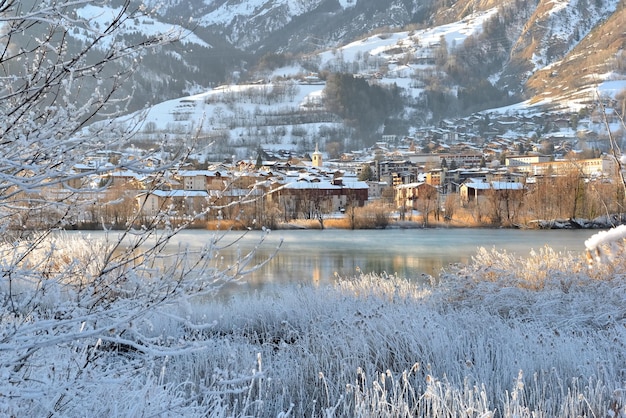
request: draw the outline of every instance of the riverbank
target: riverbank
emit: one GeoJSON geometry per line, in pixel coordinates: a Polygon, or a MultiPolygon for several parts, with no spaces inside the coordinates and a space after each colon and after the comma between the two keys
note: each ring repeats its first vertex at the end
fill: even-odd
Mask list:
{"type": "Polygon", "coordinates": [[[425,216],[415,210],[402,213],[386,210],[379,207],[370,207],[366,206],[350,213],[338,213],[328,214],[312,219],[298,219],[286,221],[271,219],[269,223],[265,224],[244,219],[233,221],[224,220],[211,222],[207,222],[207,229],[214,230],[237,230],[269,228],[275,230],[322,229],[344,229],[348,230],[371,229],[407,229],[430,228],[494,228],[517,229],[603,229],[610,228],[626,223],[626,214],[608,214],[590,218],[538,219],[529,218],[511,219],[495,219],[465,208],[458,208],[452,213],[425,216]]]}
{"type": "MultiPolygon", "coordinates": [[[[216,302],[183,294],[179,303],[160,303],[118,319],[130,306],[142,306],[132,293],[112,298],[100,314],[100,328],[89,328],[67,292],[54,292],[29,320],[7,322],[20,332],[8,332],[2,357],[6,401],[0,405],[0,416],[46,416],[52,405],[62,405],[62,416],[133,416],[140,410],[144,415],[204,417],[210,410],[215,417],[238,416],[272,417],[329,416],[338,418],[360,416],[420,416],[449,416],[456,412],[478,417],[584,416],[621,417],[626,413],[626,388],[623,381],[626,291],[624,257],[617,257],[614,264],[588,268],[579,256],[564,256],[541,250],[526,259],[484,250],[476,262],[450,268],[438,284],[422,285],[392,274],[364,274],[330,283],[284,285],[267,292],[240,293],[216,302]],[[39,379],[24,378],[15,367],[38,372],[39,379]],[[21,354],[30,348],[34,352],[29,357],[21,354]]],[[[396,239],[384,244],[393,244],[420,253],[413,245],[396,239]]],[[[424,231],[414,235],[433,232],[433,239],[441,241],[440,231],[424,231]]],[[[300,273],[282,265],[281,269],[297,278],[300,273]]],[[[510,231],[495,231],[513,241],[510,231]]],[[[202,231],[186,231],[182,234],[203,235],[202,231]]]]}
{"type": "Polygon", "coordinates": [[[608,217],[606,216],[593,219],[583,219],[579,218],[569,219],[537,220],[530,221],[524,224],[516,224],[508,226],[494,225],[490,223],[480,223],[472,221],[464,221],[455,219],[442,221],[430,221],[427,223],[417,220],[392,220],[383,228],[378,227],[364,228],[351,228],[345,219],[328,219],[323,222],[323,226],[318,220],[295,220],[290,222],[277,224],[273,229],[282,230],[313,229],[409,229],[432,228],[488,228],[523,229],[605,229],[614,227],[622,224],[626,224],[626,215],[616,215],[608,217]]]}
{"type": "MultiPolygon", "coordinates": [[[[449,218],[443,217],[436,218],[432,216],[426,219],[420,215],[412,214],[402,218],[396,213],[375,214],[367,217],[350,217],[345,214],[335,214],[319,219],[297,219],[284,222],[273,220],[266,224],[247,219],[227,220],[196,220],[192,221],[182,220],[178,221],[170,220],[169,225],[175,227],[184,226],[184,229],[196,229],[218,231],[228,231],[261,230],[265,228],[276,230],[340,229],[349,230],[404,229],[437,228],[488,228],[511,229],[607,229],[626,223],[626,214],[617,214],[605,215],[590,219],[580,218],[558,219],[534,219],[515,222],[505,222],[494,223],[468,213],[460,212],[449,218]]],[[[102,223],[74,224],[71,229],[78,230],[102,230],[102,223]]],[[[126,225],[106,225],[107,229],[114,230],[126,230],[126,225]]]]}

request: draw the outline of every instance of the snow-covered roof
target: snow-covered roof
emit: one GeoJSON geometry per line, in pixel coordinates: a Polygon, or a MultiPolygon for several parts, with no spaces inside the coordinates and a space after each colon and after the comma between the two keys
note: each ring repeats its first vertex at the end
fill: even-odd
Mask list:
{"type": "Polygon", "coordinates": [[[480,190],[487,190],[491,188],[489,183],[483,182],[465,182],[467,183],[462,184],[468,188],[470,188],[480,190]]]}
{"type": "Polygon", "coordinates": [[[504,182],[493,181],[491,184],[492,188],[496,190],[521,190],[525,187],[522,183],[518,182],[504,182]]]}
{"type": "Polygon", "coordinates": [[[409,183],[401,184],[396,186],[397,189],[402,189],[417,188],[427,183],[421,182],[412,182],[414,183],[409,183]]]}
{"type": "Polygon", "coordinates": [[[173,198],[180,197],[184,198],[193,197],[208,197],[209,195],[207,191],[185,190],[176,189],[174,190],[155,190],[145,194],[147,194],[165,198],[173,198]]]}
{"type": "Polygon", "coordinates": [[[121,170],[117,171],[113,171],[106,174],[112,177],[131,177],[139,179],[144,177],[145,176],[141,175],[134,171],[130,170],[121,170]]]}
{"type": "Polygon", "coordinates": [[[483,182],[479,181],[475,182],[470,181],[463,184],[465,187],[480,190],[487,190],[491,189],[496,190],[521,190],[525,187],[522,183],[516,182],[500,182],[496,181],[488,182],[483,182]]]}
{"type": "Polygon", "coordinates": [[[341,186],[337,186],[328,181],[324,180],[324,181],[315,182],[303,181],[297,181],[286,183],[284,187],[288,189],[341,189],[341,186]]]}
{"type": "Polygon", "coordinates": [[[216,175],[217,174],[221,174],[221,172],[216,170],[178,170],[177,174],[184,177],[188,177],[203,176],[212,177],[216,175]]]}

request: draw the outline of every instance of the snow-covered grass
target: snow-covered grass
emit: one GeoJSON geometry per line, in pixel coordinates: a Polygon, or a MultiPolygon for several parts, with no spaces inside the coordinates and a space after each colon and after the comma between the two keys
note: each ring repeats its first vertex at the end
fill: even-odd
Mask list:
{"type": "Polygon", "coordinates": [[[425,287],[391,275],[365,275],[342,279],[327,287],[303,286],[286,287],[270,294],[236,295],[227,300],[210,298],[181,298],[180,303],[155,309],[125,325],[128,333],[150,340],[150,344],[117,344],[124,333],[117,330],[93,338],[68,338],[59,341],[51,331],[60,319],[34,311],[20,320],[34,324],[32,340],[43,341],[26,366],[12,361],[11,345],[18,327],[3,320],[0,353],[2,382],[0,414],[12,416],[55,414],[62,416],[213,416],[298,417],[302,416],[349,417],[457,416],[480,417],[626,416],[626,261],[616,256],[609,267],[601,263],[588,267],[584,256],[565,255],[546,248],[523,259],[499,251],[480,251],[471,264],[459,266],[443,273],[439,281],[425,287]]]}

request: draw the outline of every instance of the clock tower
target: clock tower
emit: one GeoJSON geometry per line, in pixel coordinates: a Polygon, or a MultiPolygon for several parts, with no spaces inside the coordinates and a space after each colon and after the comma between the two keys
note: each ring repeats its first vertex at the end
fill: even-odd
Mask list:
{"type": "Polygon", "coordinates": [[[318,144],[316,142],[316,146],[315,151],[312,155],[312,166],[315,167],[322,167],[323,164],[322,155],[318,148],[318,144]]]}

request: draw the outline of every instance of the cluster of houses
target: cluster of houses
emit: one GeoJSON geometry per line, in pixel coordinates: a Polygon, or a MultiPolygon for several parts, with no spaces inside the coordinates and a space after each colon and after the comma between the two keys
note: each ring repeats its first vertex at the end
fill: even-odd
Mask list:
{"type": "Polygon", "coordinates": [[[606,155],[590,159],[568,159],[554,160],[553,157],[537,154],[506,156],[504,166],[485,166],[481,163],[482,155],[477,152],[471,153],[466,152],[454,154],[406,154],[403,160],[373,160],[361,165],[356,171],[360,172],[368,167],[377,179],[394,187],[396,207],[419,209],[417,203],[420,198],[433,199],[433,192],[440,201],[442,196],[457,195],[460,203],[465,205],[472,201],[476,201],[488,193],[522,193],[540,178],[563,176],[573,173],[589,181],[606,181],[617,178],[619,167],[614,157],[606,155]],[[455,168],[450,168],[450,162],[454,162],[455,168]]]}
{"type": "MultiPolygon", "coordinates": [[[[241,160],[230,165],[219,164],[203,170],[178,168],[169,172],[151,175],[141,174],[141,170],[103,170],[96,183],[109,194],[102,199],[114,200],[120,198],[111,192],[118,191],[134,201],[134,210],[147,217],[154,217],[165,211],[182,215],[191,215],[204,212],[209,206],[227,209],[246,204],[262,212],[273,206],[285,221],[301,218],[314,219],[322,214],[341,213],[352,207],[362,207],[374,201],[383,201],[391,210],[404,209],[423,210],[423,199],[440,202],[447,196],[458,196],[458,202],[465,204],[478,200],[487,193],[521,193],[539,177],[563,175],[574,171],[589,180],[611,178],[617,174],[618,166],[614,158],[606,155],[591,159],[575,160],[559,160],[536,153],[507,156],[504,165],[485,165],[484,154],[472,150],[450,153],[386,152],[379,152],[368,159],[326,161],[317,147],[310,160],[268,161],[241,160]]],[[[93,171],[93,165],[87,165],[76,170],[93,171]]],[[[84,184],[72,184],[73,189],[84,188],[84,184]]],[[[258,217],[259,213],[251,213],[251,217],[258,217]]],[[[76,181],[85,181],[77,176],[76,181]]]]}
{"type": "Polygon", "coordinates": [[[133,210],[146,218],[153,218],[163,213],[173,213],[179,216],[187,216],[206,213],[208,208],[219,208],[220,216],[227,218],[240,216],[242,208],[255,208],[257,213],[248,213],[252,217],[257,217],[269,207],[278,208],[284,221],[305,217],[314,219],[322,214],[342,212],[349,207],[365,206],[370,198],[368,182],[358,180],[356,173],[348,173],[324,166],[322,154],[318,149],[312,154],[312,161],[275,161],[271,162],[239,161],[232,165],[216,164],[209,169],[179,168],[165,171],[118,169],[104,167],[105,161],[92,162],[75,168],[86,176],[75,176],[67,185],[70,190],[80,190],[91,194],[90,199],[94,199],[92,190],[99,190],[97,199],[106,206],[106,201],[133,201],[133,210]],[[97,170],[102,174],[92,174],[97,170]]]}
{"type": "MultiPolygon", "coordinates": [[[[478,202],[483,196],[496,193],[523,194],[540,179],[576,173],[587,181],[615,179],[619,168],[615,159],[607,154],[594,153],[597,158],[571,158],[573,149],[601,149],[601,142],[595,142],[591,134],[579,135],[584,129],[583,123],[572,116],[544,114],[540,115],[500,115],[492,120],[486,115],[475,115],[453,121],[442,121],[439,126],[416,131],[409,137],[386,135],[372,148],[342,154],[340,158],[327,159],[317,147],[308,159],[299,160],[288,154],[267,159],[263,161],[245,160],[216,164],[200,170],[198,166],[178,167],[165,173],[146,174],[149,170],[98,169],[108,160],[95,158],[74,169],[88,173],[67,182],[71,190],[97,190],[99,202],[132,202],[134,212],[149,218],[164,212],[188,215],[205,212],[207,207],[220,207],[225,217],[231,210],[232,216],[246,204],[255,208],[254,216],[270,208],[286,220],[315,217],[320,214],[341,213],[350,208],[365,206],[373,202],[382,202],[392,211],[402,209],[424,210],[423,200],[434,200],[439,204],[453,196],[460,205],[478,202]],[[518,132],[517,139],[503,133],[518,132]],[[92,183],[92,187],[84,184],[86,179],[92,183]]],[[[595,116],[591,113],[584,124],[605,123],[600,117],[612,118],[611,114],[595,116]]],[[[309,83],[319,81],[314,78],[306,79],[309,83]]],[[[105,209],[114,205],[101,205],[105,209]]]]}

